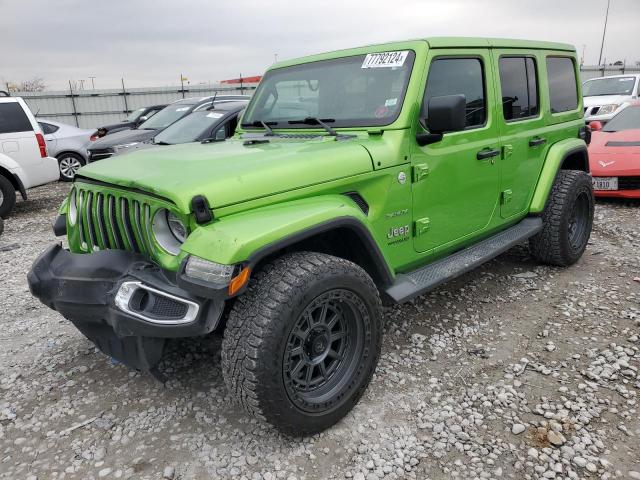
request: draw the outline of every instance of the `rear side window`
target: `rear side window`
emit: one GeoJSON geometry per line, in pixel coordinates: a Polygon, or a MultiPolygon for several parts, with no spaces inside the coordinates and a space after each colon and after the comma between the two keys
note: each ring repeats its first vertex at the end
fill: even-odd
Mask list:
{"type": "Polygon", "coordinates": [[[558,113],[577,109],[578,105],[577,85],[573,60],[568,57],[547,57],[546,61],[548,76],[551,113],[558,113]]]}
{"type": "Polygon", "coordinates": [[[32,126],[27,116],[18,102],[10,102],[6,103],[0,103],[0,134],[20,132],[33,131],[32,126]]]}
{"type": "Polygon", "coordinates": [[[479,58],[441,58],[433,61],[429,69],[425,98],[428,99],[439,96],[463,94],[466,96],[466,128],[481,127],[486,121],[486,104],[483,73],[483,66],[479,58]]]}
{"type": "Polygon", "coordinates": [[[536,72],[536,64],[534,59],[529,57],[500,57],[499,65],[502,102],[504,119],[510,121],[533,117],[538,115],[539,111],[538,102],[538,92],[536,72]]]}

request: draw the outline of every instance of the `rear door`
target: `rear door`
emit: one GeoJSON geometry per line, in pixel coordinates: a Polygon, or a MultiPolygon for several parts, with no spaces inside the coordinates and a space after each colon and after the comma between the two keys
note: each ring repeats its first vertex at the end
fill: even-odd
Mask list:
{"type": "Polygon", "coordinates": [[[0,98],[0,152],[5,154],[20,164],[20,166],[26,170],[31,171],[41,165],[42,160],[37,140],[35,134],[40,132],[33,131],[35,122],[32,123],[20,102],[14,98],[0,98]]]}
{"type": "Polygon", "coordinates": [[[528,211],[529,202],[541,171],[550,141],[545,132],[545,121],[540,109],[540,67],[538,58],[530,51],[521,51],[513,49],[493,49],[494,69],[496,73],[497,87],[502,106],[497,115],[503,153],[500,160],[501,173],[500,192],[500,216],[505,219],[528,211]]]}
{"type": "Polygon", "coordinates": [[[499,134],[495,117],[495,86],[493,80],[491,55],[488,49],[459,50],[453,49],[432,49],[428,57],[429,66],[424,96],[428,98],[447,95],[465,94],[466,98],[466,128],[462,131],[445,133],[441,141],[424,146],[415,143],[412,150],[414,230],[415,234],[414,247],[419,253],[441,247],[445,248],[468,240],[481,233],[489,223],[496,209],[500,178],[499,173],[500,149],[499,134]]]}

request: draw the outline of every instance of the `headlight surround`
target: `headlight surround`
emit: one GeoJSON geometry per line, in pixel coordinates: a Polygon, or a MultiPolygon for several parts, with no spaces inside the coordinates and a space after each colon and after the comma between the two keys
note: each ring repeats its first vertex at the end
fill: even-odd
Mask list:
{"type": "Polygon", "coordinates": [[[172,255],[178,255],[182,244],[186,240],[187,234],[187,228],[178,216],[166,209],[160,208],[154,215],[152,223],[152,230],[156,241],[163,249],[172,255]]]}
{"type": "Polygon", "coordinates": [[[605,115],[613,113],[618,109],[620,105],[618,104],[609,104],[601,106],[596,115],[605,115]]]}
{"type": "Polygon", "coordinates": [[[227,286],[230,282],[236,269],[236,265],[227,265],[214,262],[193,255],[188,257],[184,272],[187,277],[202,280],[208,283],[221,286],[227,286]]]}
{"type": "Polygon", "coordinates": [[[78,213],[77,206],[77,195],[75,187],[71,192],[68,199],[68,220],[70,225],[72,226],[76,225],[78,213]]]}

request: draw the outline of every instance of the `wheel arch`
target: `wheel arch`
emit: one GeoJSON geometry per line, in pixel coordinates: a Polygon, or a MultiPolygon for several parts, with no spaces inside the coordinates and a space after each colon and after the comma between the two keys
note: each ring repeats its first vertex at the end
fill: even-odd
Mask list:
{"type": "Polygon", "coordinates": [[[86,165],[87,161],[87,159],[85,155],[84,155],[80,152],[72,150],[67,149],[56,154],[55,157],[59,161],[63,156],[71,154],[76,155],[81,157],[86,165]]]}
{"type": "Polygon", "coordinates": [[[368,273],[378,287],[390,285],[393,281],[393,275],[380,249],[369,231],[358,219],[351,217],[343,217],[332,219],[283,238],[257,250],[247,259],[252,269],[259,269],[261,265],[276,256],[295,251],[310,251],[327,254],[346,259],[358,265],[368,273]]]}
{"type": "Polygon", "coordinates": [[[588,151],[585,145],[584,149],[581,147],[577,147],[565,153],[561,164],[559,169],[566,170],[579,170],[590,174],[588,151]]]}
{"type": "Polygon", "coordinates": [[[27,200],[27,195],[26,190],[20,178],[16,175],[4,167],[0,165],[0,175],[6,178],[10,182],[17,192],[20,192],[21,196],[22,196],[23,200],[27,200]]]}
{"type": "Polygon", "coordinates": [[[529,212],[533,214],[539,214],[543,212],[553,184],[560,170],[579,170],[589,174],[589,161],[587,145],[583,140],[576,138],[561,140],[550,147],[537,183],[530,206],[529,212]]]}

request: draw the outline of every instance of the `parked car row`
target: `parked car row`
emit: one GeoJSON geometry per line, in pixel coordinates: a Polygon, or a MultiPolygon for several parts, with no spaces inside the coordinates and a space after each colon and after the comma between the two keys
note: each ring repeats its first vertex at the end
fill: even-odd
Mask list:
{"type": "Polygon", "coordinates": [[[201,141],[221,141],[234,134],[240,112],[244,109],[250,97],[243,95],[216,95],[208,97],[182,99],[167,105],[155,105],[134,110],[123,122],[94,129],[83,129],[48,119],[36,119],[23,99],[0,92],[0,218],[7,216],[14,206],[17,192],[26,200],[27,189],[58,180],[72,181],[78,170],[88,163],[137,150],[181,143],[201,141]]]}
{"type": "MultiPolygon", "coordinates": [[[[174,141],[171,143],[184,143],[198,140],[200,134],[199,125],[203,126],[203,132],[214,119],[222,120],[223,116],[219,116],[216,112],[210,111],[208,116],[198,116],[194,119],[190,119],[185,123],[180,122],[194,112],[219,109],[229,102],[235,103],[238,112],[245,106],[250,97],[242,95],[217,95],[208,97],[183,99],[172,103],[149,119],[134,128],[111,133],[93,143],[88,150],[88,161],[92,162],[153,145],[153,139],[164,130],[173,125],[178,124],[173,132],[186,130],[179,142],[174,141]],[[195,135],[190,135],[189,130],[197,131],[195,135]]],[[[225,120],[231,120],[224,116],[225,120]]]]}

